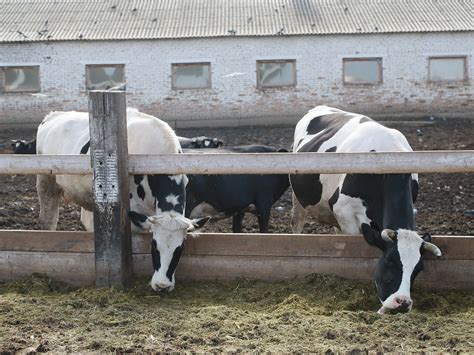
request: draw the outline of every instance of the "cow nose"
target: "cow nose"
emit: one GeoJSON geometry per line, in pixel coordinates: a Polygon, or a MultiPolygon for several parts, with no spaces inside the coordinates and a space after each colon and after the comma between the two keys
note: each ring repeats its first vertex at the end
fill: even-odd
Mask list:
{"type": "Polygon", "coordinates": [[[170,285],[164,284],[162,283],[158,283],[157,286],[158,291],[162,291],[167,290],[170,288],[170,285]]]}
{"type": "Polygon", "coordinates": [[[409,311],[411,307],[412,303],[412,302],[410,299],[406,298],[396,298],[395,301],[397,303],[398,307],[396,308],[398,311],[405,312],[409,311]]]}

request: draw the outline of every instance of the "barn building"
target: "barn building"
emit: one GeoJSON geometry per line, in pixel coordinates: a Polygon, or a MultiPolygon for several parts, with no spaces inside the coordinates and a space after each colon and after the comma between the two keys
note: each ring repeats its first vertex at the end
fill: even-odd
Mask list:
{"type": "Polygon", "coordinates": [[[145,0],[0,0],[0,123],[37,123],[51,110],[87,110],[87,90],[126,86],[128,104],[166,120],[176,127],[292,123],[309,109],[321,103],[378,117],[425,117],[431,115],[449,117],[471,117],[474,107],[473,82],[474,25],[470,0],[145,0]]]}

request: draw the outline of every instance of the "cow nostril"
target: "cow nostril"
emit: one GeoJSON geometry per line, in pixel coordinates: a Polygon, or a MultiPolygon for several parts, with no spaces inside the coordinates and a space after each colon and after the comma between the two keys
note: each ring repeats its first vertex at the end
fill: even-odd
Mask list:
{"type": "Polygon", "coordinates": [[[159,291],[161,291],[166,290],[170,288],[170,285],[162,284],[157,284],[157,287],[159,291]]]}

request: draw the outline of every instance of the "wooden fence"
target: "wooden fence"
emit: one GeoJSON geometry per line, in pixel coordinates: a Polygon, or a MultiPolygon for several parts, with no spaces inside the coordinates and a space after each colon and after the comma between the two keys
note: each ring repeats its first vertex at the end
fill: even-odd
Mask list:
{"type": "MultiPolygon", "coordinates": [[[[204,233],[195,238],[188,238],[183,256],[176,273],[177,280],[222,280],[243,277],[251,279],[277,280],[299,278],[314,273],[333,274],[348,278],[362,280],[372,280],[375,265],[380,253],[377,249],[368,245],[361,236],[339,235],[328,235],[246,234],[216,234],[204,233]]],[[[82,232],[38,231],[0,231],[0,280],[11,280],[37,272],[48,274],[53,279],[77,285],[92,285],[96,280],[94,233],[82,232]]],[[[417,284],[434,289],[474,289],[474,258],[473,237],[465,236],[434,236],[433,239],[443,252],[443,256],[438,258],[426,253],[425,268],[417,280],[417,284]]],[[[135,234],[132,239],[132,276],[149,276],[153,273],[150,251],[150,234],[135,234]]]]}
{"type": "MultiPolygon", "coordinates": [[[[109,91],[90,92],[89,103],[91,143],[91,155],[45,156],[0,155],[0,174],[93,174],[95,233],[76,232],[26,231],[0,231],[0,280],[10,280],[35,272],[45,273],[56,279],[79,285],[94,283],[99,286],[126,285],[132,276],[152,275],[149,235],[135,235],[131,239],[129,222],[123,219],[128,208],[128,174],[176,174],[180,173],[209,174],[348,173],[474,172],[474,151],[448,151],[349,153],[259,154],[197,154],[128,156],[125,143],[127,135],[125,121],[125,93],[109,91]]],[[[366,280],[372,279],[373,269],[379,254],[378,250],[367,245],[360,236],[325,235],[229,234],[203,234],[198,238],[188,238],[184,257],[177,271],[177,278],[190,279],[222,279],[240,277],[275,279],[300,277],[313,273],[331,273],[350,278],[366,280]]],[[[439,236],[434,239],[443,252],[443,256],[435,261],[428,257],[426,269],[420,276],[420,283],[434,288],[474,288],[474,236],[447,237],[439,236]]]]}

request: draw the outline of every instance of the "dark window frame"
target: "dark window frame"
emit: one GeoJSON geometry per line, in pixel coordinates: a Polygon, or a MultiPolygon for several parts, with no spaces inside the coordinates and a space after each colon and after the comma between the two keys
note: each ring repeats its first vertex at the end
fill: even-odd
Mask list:
{"type": "Polygon", "coordinates": [[[212,88],[212,73],[211,68],[212,70],[211,62],[191,62],[187,63],[171,63],[171,86],[172,90],[206,90],[212,88]],[[176,86],[176,67],[189,67],[196,66],[194,67],[201,66],[208,66],[208,78],[206,86],[198,87],[180,87],[176,86]]]}
{"type": "MultiPolygon", "coordinates": [[[[122,67],[123,77],[123,83],[127,82],[126,81],[125,64],[115,63],[117,64],[86,64],[85,67],[85,85],[86,91],[89,91],[88,83],[90,80],[90,73],[87,68],[99,68],[118,67],[122,67]]],[[[95,90],[97,89],[93,89],[91,90],[95,90]]]]}
{"type": "Polygon", "coordinates": [[[277,88],[296,87],[297,85],[297,78],[296,59],[281,59],[277,60],[257,60],[256,63],[256,73],[257,87],[261,89],[273,88],[277,88]],[[259,71],[259,65],[261,64],[265,64],[267,63],[292,63],[293,65],[293,83],[289,84],[279,85],[266,85],[264,84],[262,85],[260,76],[259,71]]]}
{"type": "Polygon", "coordinates": [[[357,85],[378,86],[383,84],[383,57],[359,57],[355,58],[351,57],[343,58],[342,73],[342,77],[343,85],[353,86],[357,85]],[[371,81],[363,82],[352,83],[345,80],[346,75],[345,74],[345,62],[361,62],[363,61],[376,62],[378,65],[379,76],[379,80],[376,82],[371,81]]]}
{"type": "Polygon", "coordinates": [[[5,66],[0,66],[0,94],[12,94],[33,93],[41,93],[41,80],[40,65],[9,65],[5,66]],[[38,88],[30,90],[16,90],[14,91],[6,90],[5,83],[5,70],[8,69],[33,69],[31,68],[37,69],[38,83],[38,88]]]}
{"type": "Polygon", "coordinates": [[[437,56],[429,56],[428,59],[428,82],[431,83],[447,83],[466,82],[470,79],[468,79],[468,74],[467,55],[449,55],[445,56],[439,55],[437,56]],[[433,59],[437,60],[442,59],[462,59],[464,63],[463,68],[463,79],[459,80],[446,79],[442,80],[432,80],[431,77],[431,60],[433,59]]]}

